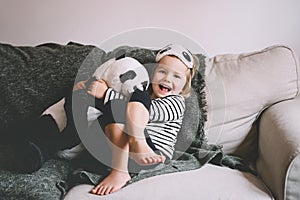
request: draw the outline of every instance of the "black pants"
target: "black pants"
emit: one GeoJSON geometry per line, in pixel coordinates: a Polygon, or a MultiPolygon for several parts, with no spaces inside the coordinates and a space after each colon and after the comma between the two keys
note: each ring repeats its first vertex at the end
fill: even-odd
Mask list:
{"type": "MultiPolygon", "coordinates": [[[[72,147],[80,143],[80,139],[79,134],[85,134],[88,130],[87,112],[89,106],[95,107],[104,113],[98,119],[98,121],[104,131],[105,126],[112,123],[119,123],[126,124],[126,110],[127,102],[119,99],[115,99],[108,102],[104,105],[103,100],[95,98],[87,93],[86,90],[76,90],[78,91],[66,93],[64,107],[67,118],[67,127],[60,133],[55,121],[51,115],[44,115],[34,120],[20,121],[13,124],[7,129],[1,131],[0,136],[0,144],[7,144],[12,142],[28,140],[32,140],[48,149],[51,149],[51,152],[72,147]]],[[[132,95],[129,101],[136,101],[140,102],[149,110],[151,101],[148,93],[138,90],[136,90],[132,95]]]]}
{"type": "MultiPolygon", "coordinates": [[[[84,133],[91,130],[88,129],[87,112],[90,105],[102,111],[103,114],[99,116],[97,119],[104,132],[106,126],[113,123],[126,124],[126,115],[127,101],[119,99],[115,99],[108,101],[104,106],[103,100],[97,99],[86,93],[86,90],[76,90],[71,97],[71,95],[66,96],[65,106],[65,110],[67,115],[67,126],[62,135],[66,135],[60,140],[63,142],[65,147],[72,145],[80,140],[77,134],[86,134],[84,133]]],[[[147,110],[150,110],[151,100],[150,95],[144,91],[137,90],[129,97],[129,102],[139,102],[144,105],[147,110]]],[[[154,151],[157,151],[148,134],[145,128],[144,132],[147,143],[154,151]]]]}
{"type": "MultiPolygon", "coordinates": [[[[106,129],[105,128],[108,124],[117,123],[126,125],[126,114],[127,102],[123,100],[117,99],[107,102],[103,107],[103,115],[102,115],[98,117],[98,121],[101,126],[104,131],[106,129]]],[[[148,93],[143,91],[137,90],[130,96],[129,102],[139,102],[144,105],[147,110],[151,109],[150,108],[151,103],[151,99],[148,93]]],[[[152,142],[146,129],[144,129],[144,134],[146,141],[150,148],[154,151],[158,151],[154,144],[152,142]]]]}
{"type": "Polygon", "coordinates": [[[15,144],[21,143],[25,141],[34,141],[38,143],[45,143],[45,147],[48,142],[51,143],[52,139],[54,143],[55,140],[57,140],[53,138],[53,135],[58,135],[59,131],[59,130],[54,119],[53,119],[51,115],[44,115],[40,117],[35,119],[15,121],[13,124],[9,124],[8,127],[0,131],[0,144],[12,144],[17,143],[15,144]],[[55,133],[57,134],[52,134],[55,133]]]}
{"type": "MultiPolygon", "coordinates": [[[[41,148],[46,154],[52,154],[57,151],[60,150],[73,147],[81,142],[79,134],[83,134],[88,131],[93,131],[94,129],[88,129],[87,112],[89,106],[93,106],[102,111],[103,115],[98,118],[98,122],[104,131],[106,125],[113,123],[119,123],[126,124],[126,110],[127,102],[123,100],[112,100],[104,105],[102,100],[94,98],[86,93],[86,90],[79,90],[74,92],[70,92],[65,97],[65,109],[67,117],[67,125],[61,134],[55,121],[51,115],[44,115],[34,120],[18,122],[17,125],[12,126],[4,131],[1,131],[0,138],[0,144],[7,144],[11,143],[19,145],[27,141],[31,141],[41,148]]],[[[135,101],[140,102],[149,110],[151,102],[150,97],[148,93],[137,90],[132,95],[129,101],[131,102],[135,101]]],[[[145,128],[145,135],[147,143],[154,151],[157,151],[147,133],[145,128]]],[[[138,171],[140,169],[135,163],[130,161],[128,165],[135,169],[131,171],[138,171]]]]}
{"type": "MultiPolygon", "coordinates": [[[[43,115],[35,119],[26,120],[22,120],[16,121],[0,131],[0,144],[5,145],[12,145],[21,146],[29,141],[34,143],[42,149],[46,154],[51,154],[59,150],[69,148],[74,146],[80,143],[80,139],[77,133],[73,117],[72,110],[72,92],[69,92],[65,97],[66,102],[65,105],[65,109],[67,116],[67,125],[61,134],[56,122],[51,115],[43,115]]],[[[75,102],[87,100],[83,98],[85,92],[81,91],[79,97],[73,98],[75,102]]],[[[87,108],[82,107],[80,110],[76,110],[77,112],[81,112],[86,115],[87,108]]],[[[85,124],[85,121],[79,120],[80,122],[85,124]]],[[[85,106],[85,102],[79,105],[85,106]]]]}
{"type": "MultiPolygon", "coordinates": [[[[104,133],[105,127],[110,124],[115,123],[122,124],[126,124],[126,116],[127,104],[128,102],[120,99],[114,99],[109,101],[104,105],[102,100],[95,99],[89,95],[87,95],[85,91],[76,91],[73,95],[73,113],[74,121],[69,123],[68,127],[74,129],[76,124],[78,134],[86,134],[85,131],[92,132],[98,132],[95,134],[100,134],[104,133]],[[102,129],[102,131],[97,130],[94,125],[87,129],[88,124],[86,118],[87,120],[87,112],[88,106],[92,106],[102,111],[103,114],[98,117],[97,120],[98,123],[102,129]],[[75,124],[70,124],[74,122],[75,124]]],[[[129,97],[129,102],[135,102],[139,102],[144,105],[147,110],[150,110],[151,100],[150,95],[146,92],[137,90],[129,97]]],[[[144,166],[140,166],[130,159],[128,164],[129,172],[133,173],[137,173],[143,169],[147,169],[155,167],[157,165],[144,166]]],[[[157,153],[160,153],[152,142],[148,134],[146,129],[144,129],[144,135],[147,143],[152,150],[157,153]]],[[[107,144],[104,144],[104,141],[101,142],[103,143],[96,148],[102,148],[101,152],[105,154],[110,154],[109,148],[107,144]]],[[[66,99],[66,105],[67,117],[71,118],[70,100],[66,99]]],[[[102,140],[106,140],[105,136],[102,134],[102,140]]],[[[68,131],[73,133],[76,131],[68,131]]],[[[103,158],[104,161],[108,159],[103,158]]],[[[97,163],[97,161],[93,162],[97,163]]]]}

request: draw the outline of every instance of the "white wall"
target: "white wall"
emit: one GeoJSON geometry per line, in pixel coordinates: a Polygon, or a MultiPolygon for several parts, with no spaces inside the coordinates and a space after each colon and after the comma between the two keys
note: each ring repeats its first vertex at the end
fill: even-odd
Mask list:
{"type": "Polygon", "coordinates": [[[47,0],[0,0],[0,42],[9,43],[16,45],[34,45],[46,42],[56,42],[65,44],[69,41],[98,45],[103,41],[112,36],[131,29],[145,27],[159,27],[177,31],[192,39],[201,45],[210,56],[226,53],[237,53],[261,49],[274,44],[286,44],[290,46],[300,55],[300,0],[294,0],[195,0],[184,0],[180,1],[172,0],[108,0],[47,0]]]}

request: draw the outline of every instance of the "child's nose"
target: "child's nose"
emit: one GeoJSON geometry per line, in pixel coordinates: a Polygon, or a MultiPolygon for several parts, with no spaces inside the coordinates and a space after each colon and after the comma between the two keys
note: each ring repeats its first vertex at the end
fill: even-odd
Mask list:
{"type": "Polygon", "coordinates": [[[171,82],[172,78],[171,80],[171,75],[170,74],[166,74],[165,79],[165,81],[170,82],[171,82]]]}

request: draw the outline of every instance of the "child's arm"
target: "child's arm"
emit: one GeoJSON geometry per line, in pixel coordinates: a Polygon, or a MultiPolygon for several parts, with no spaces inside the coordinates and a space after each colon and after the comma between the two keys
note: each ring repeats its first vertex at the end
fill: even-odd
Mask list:
{"type": "Polygon", "coordinates": [[[88,88],[87,93],[93,96],[98,99],[103,99],[105,96],[106,92],[108,88],[108,86],[106,82],[104,80],[100,79],[101,80],[97,80],[92,82],[91,83],[88,88]]]}
{"type": "Polygon", "coordinates": [[[86,82],[89,80],[84,80],[86,81],[81,81],[77,83],[73,86],[73,92],[81,89],[85,89],[86,87],[86,82]]]}
{"type": "Polygon", "coordinates": [[[82,89],[87,89],[88,87],[87,93],[93,96],[98,99],[103,99],[105,96],[106,91],[108,90],[108,86],[106,82],[104,80],[100,79],[101,80],[96,80],[95,78],[91,78],[83,81],[80,81],[75,84],[73,88],[73,92],[82,89]]]}

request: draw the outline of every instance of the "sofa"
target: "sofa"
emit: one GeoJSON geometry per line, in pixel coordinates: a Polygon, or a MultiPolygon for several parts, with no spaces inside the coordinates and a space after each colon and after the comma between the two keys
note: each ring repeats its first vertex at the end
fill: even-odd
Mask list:
{"type": "MultiPolygon", "coordinates": [[[[258,51],[238,54],[227,54],[210,57],[198,55],[203,64],[199,71],[203,76],[204,86],[201,95],[192,95],[187,101],[187,111],[182,129],[178,139],[177,148],[185,152],[197,137],[197,133],[204,133],[205,138],[199,138],[206,146],[218,147],[211,156],[198,166],[193,168],[147,177],[129,184],[117,192],[104,196],[99,196],[88,193],[93,187],[93,174],[88,176],[88,181],[83,181],[64,187],[74,170],[72,163],[58,159],[49,160],[42,169],[32,174],[20,174],[9,171],[9,162],[14,152],[10,147],[0,147],[0,174],[1,178],[0,187],[0,193],[3,199],[63,199],[67,200],[82,199],[168,199],[300,199],[300,159],[299,155],[300,145],[299,120],[300,109],[299,86],[299,67],[296,55],[291,48],[283,45],[274,45],[258,51]],[[244,160],[248,167],[240,167],[242,163],[234,164],[225,162],[229,155],[233,161],[244,160]],[[216,159],[220,154],[222,159],[216,159]]],[[[93,46],[70,43],[66,45],[52,44],[45,44],[34,47],[17,47],[7,44],[2,44],[0,49],[1,53],[1,67],[2,93],[0,109],[2,113],[0,117],[2,127],[6,127],[18,120],[30,119],[46,113],[54,116],[61,130],[66,124],[62,100],[65,89],[73,85],[75,78],[79,80],[90,76],[95,67],[125,48],[121,47],[111,52],[106,52],[93,46]]],[[[152,62],[155,51],[130,47],[130,53],[146,62],[148,60],[152,62]]],[[[196,84],[194,88],[194,93],[199,93],[196,88],[201,86],[196,84]]]]}

